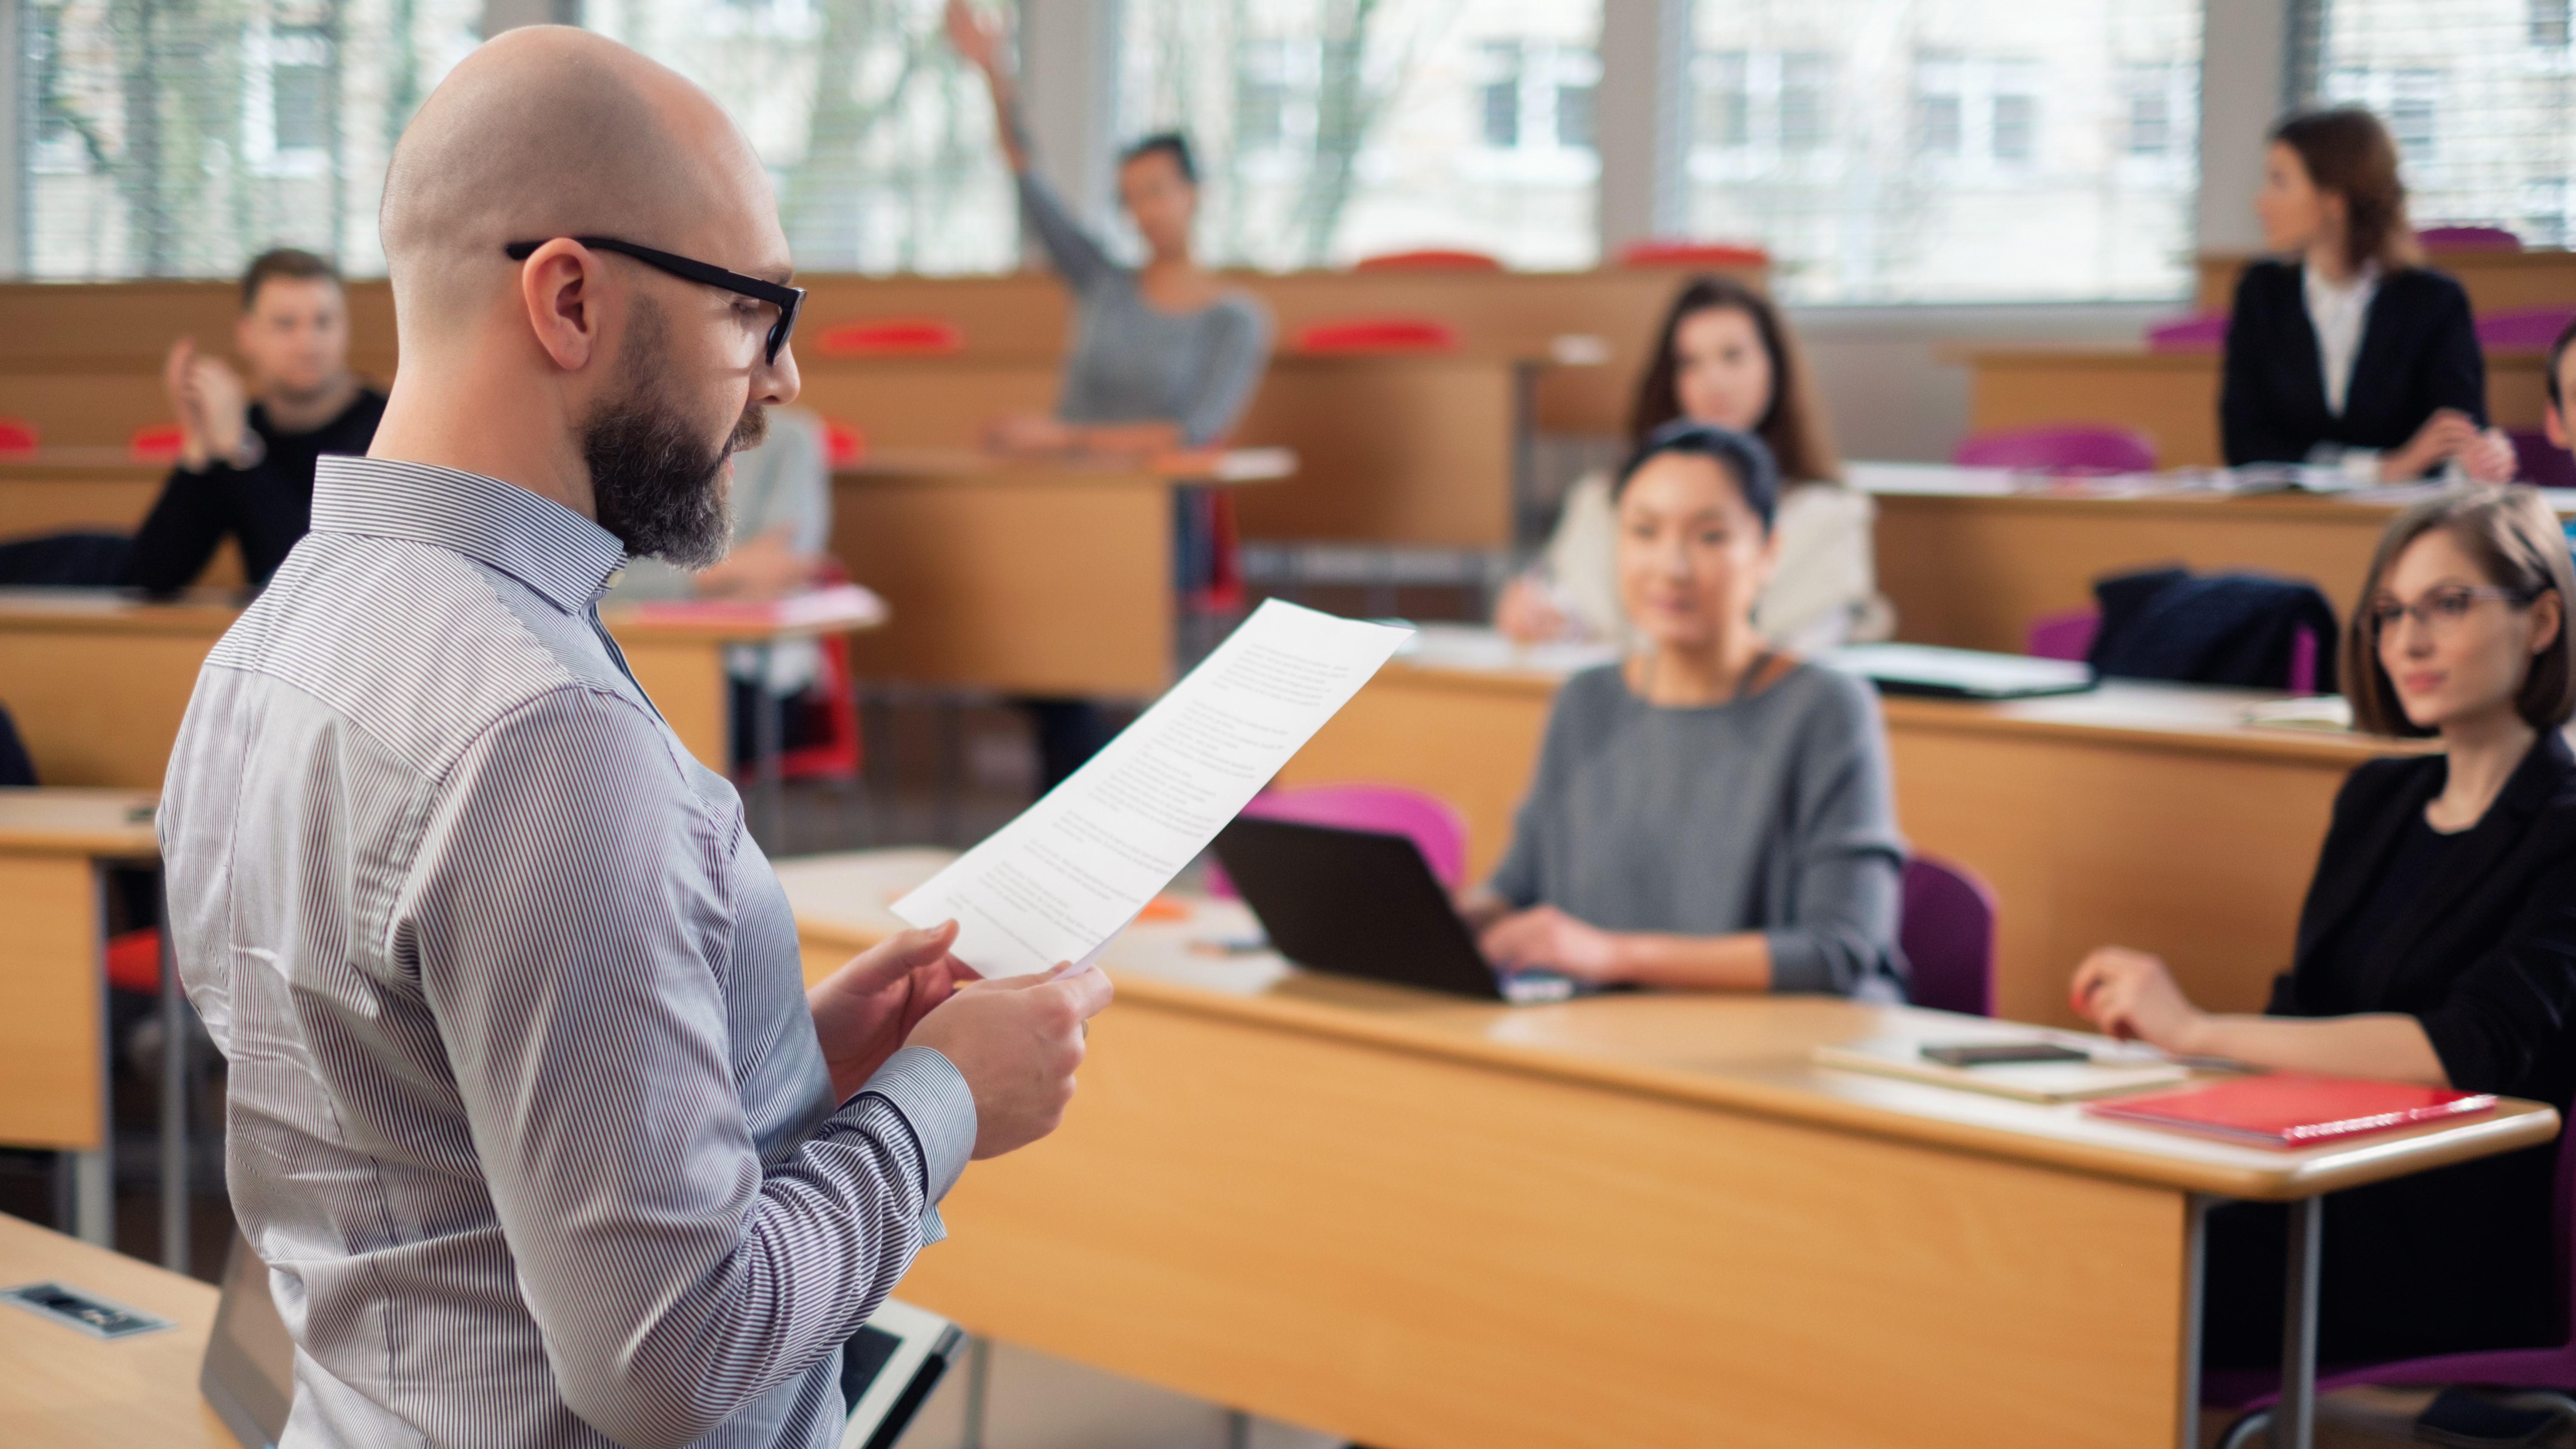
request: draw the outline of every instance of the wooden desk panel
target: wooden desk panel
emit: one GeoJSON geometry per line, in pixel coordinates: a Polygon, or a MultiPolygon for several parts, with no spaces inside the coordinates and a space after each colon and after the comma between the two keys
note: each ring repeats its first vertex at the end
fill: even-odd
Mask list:
{"type": "MultiPolygon", "coordinates": [[[[2108,423],[2141,431],[2155,440],[2161,467],[2209,467],[2224,463],[2217,416],[2222,360],[2215,352],[2148,353],[2144,351],[2056,348],[1979,349],[1962,355],[1972,369],[1971,433],[2066,423],[2108,423]]],[[[2517,430],[2541,429],[2545,399],[2544,357],[2539,353],[2491,352],[2486,357],[2488,409],[2496,425],[2517,430]]]]}
{"type": "Polygon", "coordinates": [[[0,1012],[0,1144],[90,1152],[105,1141],[105,992],[99,919],[100,885],[91,860],[86,854],[12,852],[0,833],[0,939],[0,991],[9,1008],[0,1012]]]}
{"type": "MultiPolygon", "coordinates": [[[[2576,252],[2553,247],[2514,251],[2469,251],[2436,253],[2429,258],[2430,267],[2456,278],[2467,292],[2473,310],[2480,315],[2525,308],[2576,307],[2576,252]]],[[[2237,283],[2249,254],[2208,252],[2197,257],[2195,311],[2223,314],[2231,310],[2237,283]]]]}
{"type": "MultiPolygon", "coordinates": [[[[2075,965],[2092,947],[2119,943],[2165,955],[2197,1002],[2217,1010],[2259,1010],[2291,954],[2297,914],[2341,780],[2360,761],[2404,748],[2392,742],[2236,728],[2226,722],[2247,694],[2116,685],[2093,697],[1996,707],[1909,698],[1884,701],[1901,829],[1915,850],[1974,868],[1998,894],[1998,1015],[2075,1026],[2063,989],[2075,965]]],[[[1280,773],[1283,784],[1371,780],[1413,785],[1451,801],[1469,820],[1469,878],[1481,878],[1499,860],[1533,768],[1555,682],[1551,677],[1394,666],[1382,670],[1280,773]]]]}
{"type": "Polygon", "coordinates": [[[199,1371],[217,1307],[218,1291],[206,1284],[0,1214],[0,1286],[54,1280],[172,1319],[177,1328],[111,1342],[100,1341],[11,1307],[0,1310],[0,1390],[0,1438],[14,1445],[58,1449],[237,1449],[236,1441],[198,1392],[199,1371]]]}
{"type": "Polygon", "coordinates": [[[851,641],[851,667],[861,676],[1049,695],[1144,697],[1159,693],[1172,678],[1176,621],[1170,482],[1144,474],[1097,475],[1033,468],[967,481],[954,476],[843,472],[835,476],[833,552],[891,607],[887,627],[851,641]]]}
{"type": "Polygon", "coordinates": [[[68,471],[43,477],[30,468],[0,468],[0,540],[64,531],[133,532],[147,514],[161,487],[159,470],[97,470],[86,476],[68,471]]]}
{"type": "MultiPolygon", "coordinates": [[[[1237,503],[1240,528],[1247,538],[1389,543],[1470,548],[1505,547],[1512,541],[1513,443],[1521,423],[1515,392],[1524,363],[1505,359],[1427,358],[1282,359],[1275,364],[1238,432],[1243,446],[1289,446],[1299,455],[1300,475],[1284,486],[1244,494],[1237,503]]],[[[1568,370],[1536,367],[1539,377],[1568,370]]]]}

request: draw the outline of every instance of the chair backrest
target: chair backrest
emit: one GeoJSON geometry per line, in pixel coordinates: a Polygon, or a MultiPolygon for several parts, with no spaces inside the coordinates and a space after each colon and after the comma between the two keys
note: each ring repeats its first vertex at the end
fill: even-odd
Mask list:
{"type": "Polygon", "coordinates": [[[184,450],[184,432],[179,424],[170,423],[146,425],[137,428],[129,435],[128,454],[133,461],[141,463],[162,463],[177,459],[184,450]]]}
{"type": "Polygon", "coordinates": [[[1676,239],[1648,239],[1630,243],[1620,249],[1616,260],[1621,267],[1766,267],[1770,260],[1767,250],[1756,244],[1705,242],[1676,239]]]}
{"type": "Polygon", "coordinates": [[[2576,456],[2550,442],[2545,433],[2538,430],[2517,430],[2509,434],[2517,456],[2517,479],[2544,488],[2576,488],[2576,456]]]}
{"type": "Polygon", "coordinates": [[[2572,319],[2576,319],[2576,307],[2533,307],[2498,311],[2477,317],[2475,331],[2481,348],[2490,351],[2538,351],[2547,349],[2572,319]]]}
{"type": "Polygon", "coordinates": [[[1292,338],[1293,350],[1306,353],[1417,353],[1453,351],[1458,345],[1457,330],[1443,321],[1425,317],[1388,316],[1335,319],[1315,322],[1300,328],[1292,338]]]}
{"type": "MultiPolygon", "coordinates": [[[[1240,812],[1243,816],[1402,835],[1413,840],[1442,886],[1455,889],[1464,877],[1467,827],[1463,816],[1444,800],[1420,790],[1390,784],[1350,783],[1278,788],[1260,793],[1240,812]]],[[[1229,896],[1236,893],[1220,867],[1211,859],[1205,868],[1204,885],[1211,894],[1229,896]]]]}
{"type": "Polygon", "coordinates": [[[824,448],[827,464],[833,468],[851,468],[863,462],[869,448],[865,432],[856,425],[837,419],[826,419],[824,425],[824,448]]]}
{"type": "Polygon", "coordinates": [[[2120,473],[2152,472],[2157,464],[2154,440],[2134,430],[2111,425],[2067,424],[1990,432],[1973,436],[1958,446],[1953,461],[1962,466],[2120,473]]]}
{"type": "Polygon", "coordinates": [[[2087,608],[2052,613],[2037,617],[2028,625],[2025,653],[2036,658],[2081,661],[2088,657],[2093,640],[2100,628],[2101,615],[2098,609],[2087,608]]]}
{"type": "Polygon", "coordinates": [[[1903,873],[1900,943],[1911,968],[1910,997],[1917,1006],[1981,1016],[1992,1016],[1994,999],[1996,900],[1988,884],[1966,868],[1925,857],[1909,859],[1903,873]]]}
{"type": "Polygon", "coordinates": [[[0,453],[33,452],[39,445],[40,437],[38,427],[31,421],[9,417],[0,417],[0,453]]]}
{"type": "Polygon", "coordinates": [[[2149,351],[2158,353],[2215,351],[2223,348],[2230,320],[2227,313],[2204,313],[2151,326],[2146,335],[2146,344],[2149,351]]]}
{"type": "Polygon", "coordinates": [[[1412,270],[1501,271],[1504,265],[1492,255],[1470,250],[1439,248],[1422,248],[1363,257],[1352,265],[1354,272],[1370,272],[1412,270]]]}
{"type": "Polygon", "coordinates": [[[2426,250],[2432,252],[2488,251],[2520,251],[2524,245],[2517,234],[2505,228],[2479,225],[2426,227],[2416,232],[2416,240],[2426,250]]]}
{"type": "Polygon", "coordinates": [[[966,338],[962,327],[941,318],[899,317],[861,319],[823,329],[815,348],[821,355],[839,357],[925,356],[953,354],[963,350],[966,338]]]}
{"type": "Polygon", "coordinates": [[[819,696],[824,724],[823,737],[800,748],[782,751],[777,762],[780,780],[820,779],[857,780],[862,764],[862,737],[845,636],[834,634],[817,639],[819,666],[807,696],[819,696]]]}

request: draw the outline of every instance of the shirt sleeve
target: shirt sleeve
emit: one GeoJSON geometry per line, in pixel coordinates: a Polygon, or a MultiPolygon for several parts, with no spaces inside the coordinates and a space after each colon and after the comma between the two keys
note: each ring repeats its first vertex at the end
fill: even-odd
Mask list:
{"type": "Polygon", "coordinates": [[[931,1202],[957,1174],[973,1134],[971,1097],[920,1056],[895,1061],[805,1138],[764,1166],[744,1116],[731,1069],[725,977],[775,964],[732,959],[731,869],[741,821],[714,817],[670,764],[661,732],[631,701],[565,688],[523,706],[469,746],[424,818],[422,847],[394,919],[447,1053],[477,1160],[565,1404],[604,1435],[637,1449],[689,1444],[747,1402],[823,1360],[882,1302],[922,1241],[931,1202]]]}
{"type": "Polygon", "coordinates": [[[1206,447],[1220,442],[1232,432],[1267,369],[1271,329],[1265,312],[1246,298],[1229,298],[1218,305],[1209,352],[1180,418],[1186,447],[1206,447]]]}
{"type": "Polygon", "coordinates": [[[1093,236],[1068,212],[1050,184],[1032,169],[1019,171],[1016,178],[1023,218],[1036,234],[1056,270],[1076,293],[1086,290],[1116,266],[1093,236]]]}
{"type": "Polygon", "coordinates": [[[2461,1089],[2540,1098],[2565,1108],[2566,1055],[2576,1023],[2576,860],[2569,860],[2538,876],[2524,905],[2499,943],[2460,975],[2440,1005],[2418,1017],[2452,1085],[2461,1089]]]}
{"type": "Polygon", "coordinates": [[[1812,727],[1805,732],[1792,783],[1797,806],[1793,902],[1788,922],[1767,931],[1775,991],[1849,995],[1893,960],[1904,846],[1895,826],[1888,756],[1882,724],[1867,684],[1837,675],[1830,678],[1832,707],[1819,709],[1812,727]]]}
{"type": "Polygon", "coordinates": [[[218,461],[200,473],[174,467],[148,515],[133,539],[120,584],[152,593],[172,593],[187,587],[201,574],[233,525],[224,492],[238,470],[218,461]]]}

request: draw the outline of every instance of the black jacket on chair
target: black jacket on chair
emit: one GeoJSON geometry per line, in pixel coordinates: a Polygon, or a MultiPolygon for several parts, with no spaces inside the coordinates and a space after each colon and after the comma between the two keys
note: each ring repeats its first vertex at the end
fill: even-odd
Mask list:
{"type": "MultiPolygon", "coordinates": [[[[2355,769],[2340,793],[2298,928],[2295,968],[2275,981],[2270,1014],[2317,1017],[2388,1011],[2417,1017],[2455,1087],[2547,1101],[2565,1113],[2576,1090],[2576,759],[2555,729],[2544,732],[2477,825],[2457,840],[2428,879],[2382,880],[2401,835],[2445,785],[2447,764],[2440,754],[2378,760],[2355,769]],[[2350,939],[2371,898],[2395,891],[2406,897],[2373,940],[2350,939]]],[[[2557,1260],[2553,1208],[2556,1148],[2534,1148],[2327,1196],[2324,1214],[2320,1363],[2561,1342],[2569,1270],[2557,1260]]],[[[2243,1368],[2277,1361],[2283,1228],[2278,1211],[2237,1204],[2211,1214],[2205,1345],[2212,1364],[2243,1368]]]]}
{"type": "Polygon", "coordinates": [[[2250,263],[2238,284],[2227,335],[2220,407],[2224,454],[2228,463],[2300,462],[2321,442],[2383,451],[2404,445],[2438,408],[2458,409],[2484,425],[2487,419],[2483,362],[2466,293],[2455,280],[2439,272],[2414,267],[2382,278],[2369,305],[2341,417],[2327,411],[2319,340],[2305,308],[2303,266],[2271,260],[2250,263]]]}

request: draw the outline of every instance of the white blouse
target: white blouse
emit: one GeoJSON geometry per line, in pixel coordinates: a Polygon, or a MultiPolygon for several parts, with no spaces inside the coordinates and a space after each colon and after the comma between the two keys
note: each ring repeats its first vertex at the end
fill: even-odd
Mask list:
{"type": "Polygon", "coordinates": [[[2304,305],[2318,340],[2324,393],[2330,414],[2340,418],[2344,413],[2354,366],[2380,275],[2376,262],[2366,264],[2357,276],[2342,284],[2329,281],[2315,266],[2302,266],[2304,305]]]}
{"type": "MultiPolygon", "coordinates": [[[[1893,636],[1894,608],[1876,589],[1874,567],[1874,501],[1864,493],[1828,481],[1790,485],[1779,499],[1773,530],[1779,545],[1778,568],[1756,603],[1755,626],[1773,646],[1808,656],[1847,643],[1878,641],[1893,636]]],[[[1596,471],[1571,487],[1543,557],[1551,592],[1583,638],[1626,640],[1630,632],[1619,598],[1615,567],[1616,521],[1609,474],[1596,471]]]]}

